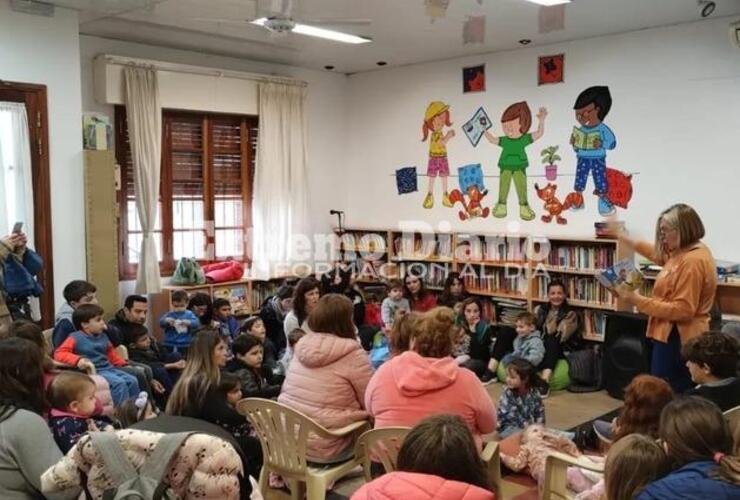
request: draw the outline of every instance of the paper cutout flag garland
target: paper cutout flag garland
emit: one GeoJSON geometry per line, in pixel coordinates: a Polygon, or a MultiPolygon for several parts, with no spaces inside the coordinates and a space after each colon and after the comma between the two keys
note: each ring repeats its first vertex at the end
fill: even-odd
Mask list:
{"type": "Polygon", "coordinates": [[[432,23],[437,19],[444,18],[446,14],[450,1],[451,0],[425,0],[426,14],[429,16],[432,23]]]}
{"type": "Polygon", "coordinates": [[[480,191],[485,191],[482,168],[480,164],[470,164],[458,168],[458,177],[461,193],[467,193],[470,186],[477,186],[480,191]]]}
{"type": "Polygon", "coordinates": [[[469,121],[462,125],[463,131],[474,148],[477,146],[481,138],[484,134],[486,130],[490,129],[492,125],[491,121],[484,109],[480,107],[469,121]]]}
{"type": "Polygon", "coordinates": [[[398,193],[400,195],[415,192],[418,190],[417,179],[417,174],[416,167],[404,167],[396,170],[396,181],[398,193]]]}

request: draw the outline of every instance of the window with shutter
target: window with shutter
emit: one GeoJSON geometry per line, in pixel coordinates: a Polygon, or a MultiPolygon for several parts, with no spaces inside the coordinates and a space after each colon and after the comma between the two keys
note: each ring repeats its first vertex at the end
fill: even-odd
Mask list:
{"type": "MultiPolygon", "coordinates": [[[[161,268],[163,273],[170,274],[181,257],[194,257],[203,262],[228,258],[245,261],[248,254],[245,236],[251,224],[251,191],[257,135],[257,117],[195,113],[164,110],[163,115],[163,127],[160,217],[157,224],[161,254],[161,268]]],[[[125,107],[116,107],[117,156],[122,167],[122,183],[121,198],[127,209],[121,216],[121,238],[129,244],[123,248],[119,259],[122,278],[135,275],[141,236],[141,230],[136,213],[132,166],[126,132],[125,107]]]]}

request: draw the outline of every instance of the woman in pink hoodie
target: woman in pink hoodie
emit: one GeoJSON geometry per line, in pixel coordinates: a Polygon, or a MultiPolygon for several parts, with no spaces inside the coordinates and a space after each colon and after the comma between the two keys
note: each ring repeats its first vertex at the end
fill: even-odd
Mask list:
{"type": "Polygon", "coordinates": [[[374,418],[376,428],[395,426],[411,427],[427,416],[442,413],[459,415],[469,427],[480,449],[482,441],[481,435],[493,432],[496,427],[496,409],[489,395],[473,372],[457,365],[451,355],[453,346],[452,331],[455,321],[454,311],[446,307],[438,307],[421,315],[412,334],[411,350],[387,360],[373,376],[365,394],[365,407],[374,418]]]}
{"type": "MultiPolygon", "coordinates": [[[[297,343],[278,401],[310,417],[328,429],[337,429],[358,421],[366,420],[369,416],[364,407],[364,394],[373,372],[368,357],[356,337],[356,330],[352,320],[353,304],[347,297],[337,294],[327,294],[321,298],[308,319],[309,332],[297,343]]],[[[311,436],[308,445],[308,454],[311,460],[328,462],[335,458],[340,459],[353,452],[353,438],[321,439],[311,436]]]]}
{"type": "Polygon", "coordinates": [[[397,471],[386,474],[362,487],[352,496],[352,500],[387,500],[404,499],[425,500],[494,500],[494,496],[486,468],[479,455],[471,433],[466,424],[460,417],[449,415],[439,415],[425,418],[406,437],[399,451],[397,462],[397,471]]]}

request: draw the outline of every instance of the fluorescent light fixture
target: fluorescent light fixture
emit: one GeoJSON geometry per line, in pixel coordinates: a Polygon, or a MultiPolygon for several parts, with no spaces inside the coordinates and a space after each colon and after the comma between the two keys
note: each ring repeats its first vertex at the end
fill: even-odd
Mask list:
{"type": "Polygon", "coordinates": [[[572,1],[570,0],[526,0],[532,3],[535,3],[544,6],[551,6],[570,3],[572,1]]]}
{"type": "MultiPolygon", "coordinates": [[[[286,27],[286,29],[277,29],[278,32],[289,31],[294,33],[321,38],[344,43],[357,44],[370,43],[371,39],[344,33],[332,30],[325,29],[299,23],[295,23],[292,29],[286,27]]],[[[268,18],[260,18],[252,21],[253,25],[265,26],[268,18]]]]}

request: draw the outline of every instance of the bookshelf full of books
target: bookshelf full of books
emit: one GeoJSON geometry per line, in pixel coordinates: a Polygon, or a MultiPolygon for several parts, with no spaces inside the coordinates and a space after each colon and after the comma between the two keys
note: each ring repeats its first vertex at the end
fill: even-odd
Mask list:
{"type": "Polygon", "coordinates": [[[268,297],[276,293],[278,285],[283,278],[271,280],[260,280],[249,278],[221,283],[207,283],[202,285],[188,286],[178,286],[170,285],[161,287],[166,297],[167,310],[171,310],[171,294],[176,290],[185,290],[190,297],[196,293],[205,293],[213,299],[222,298],[229,300],[232,307],[232,313],[239,318],[257,313],[263,301],[268,297]]]}
{"type": "Polygon", "coordinates": [[[598,341],[603,340],[606,316],[609,311],[630,310],[629,306],[621,302],[600,285],[596,277],[599,271],[621,260],[634,257],[631,251],[615,240],[602,238],[538,237],[527,235],[478,234],[358,228],[345,230],[340,239],[342,252],[346,261],[349,249],[354,251],[353,262],[370,262],[363,273],[358,272],[360,284],[378,284],[390,278],[402,277],[411,272],[422,276],[429,289],[441,290],[448,273],[459,272],[468,293],[486,298],[484,308],[493,316],[494,310],[499,321],[511,323],[519,311],[532,310],[539,304],[547,302],[547,283],[556,278],[567,284],[569,303],[584,313],[585,338],[598,341]]]}

